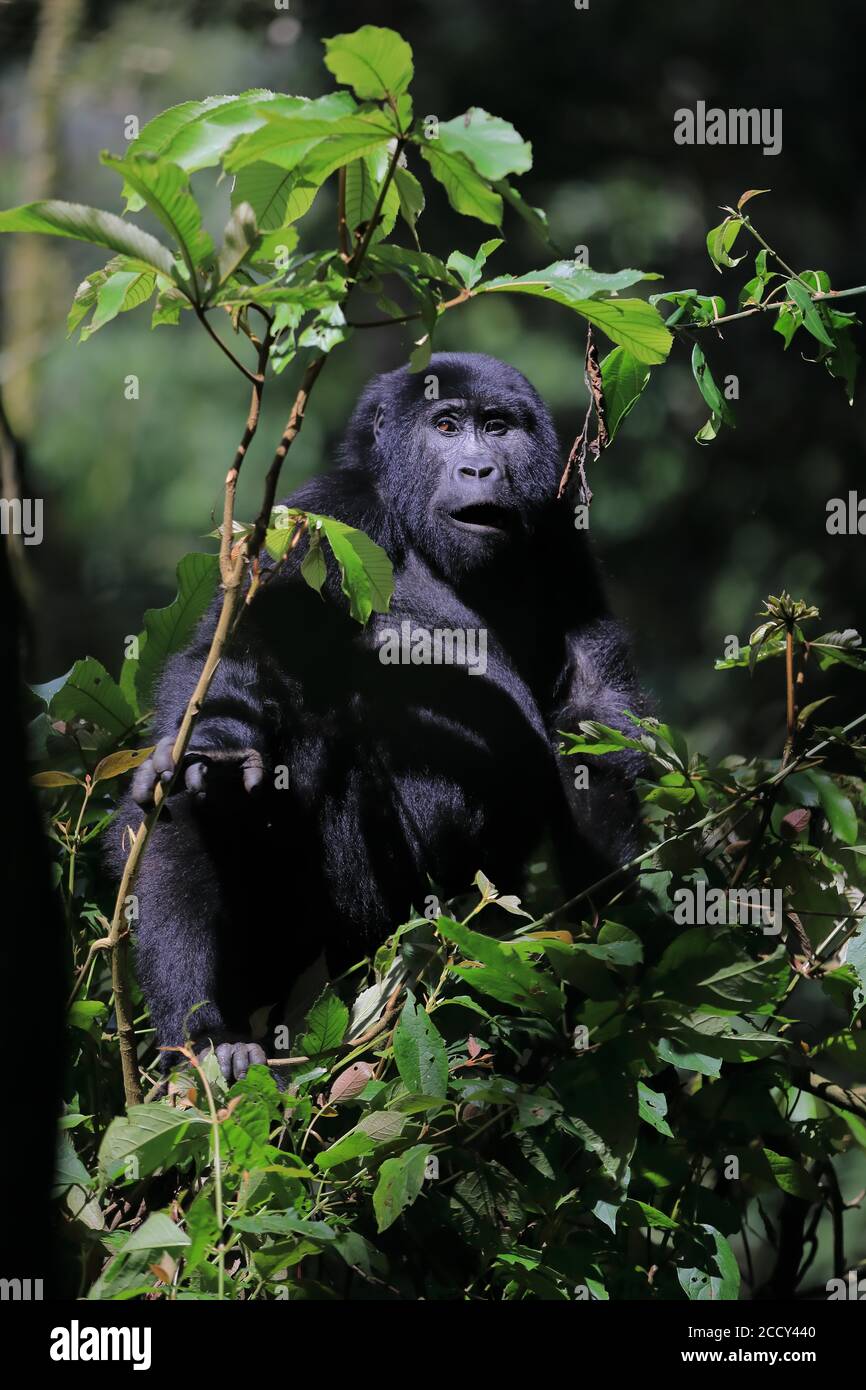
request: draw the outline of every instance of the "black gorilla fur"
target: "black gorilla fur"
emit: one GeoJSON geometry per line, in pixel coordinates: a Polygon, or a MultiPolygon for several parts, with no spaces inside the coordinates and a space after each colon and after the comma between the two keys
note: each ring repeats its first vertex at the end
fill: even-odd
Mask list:
{"type": "MultiPolygon", "coordinates": [[[[573,788],[574,761],[557,755],[558,734],[589,718],[631,730],[623,711],[641,704],[622,631],[609,616],[587,542],[567,503],[555,501],[562,464],[547,407],[520,372],[483,355],[434,355],[426,375],[397,370],[371,381],[357,405],[335,469],[299,487],[287,503],[359,527],[386,549],[395,566],[395,591],[389,615],[375,615],[364,630],[349,617],[333,562],[320,600],[298,573],[304,543],[257,594],[213,680],[176,788],[156,828],[138,877],[137,967],[160,1045],[214,1039],[226,1074],[240,1075],[265,1052],[250,1043],[250,1014],[276,1001],[324,948],[332,973],[363,957],[435,889],[447,897],[467,888],[479,867],[502,888],[514,892],[542,839],[551,848],[563,892],[571,895],[635,851],[634,754],[590,760],[589,789],[573,788]],[[486,631],[486,674],[458,665],[385,665],[380,658],[381,635],[407,620],[416,628],[486,631]],[[277,789],[274,771],[288,768],[288,789],[277,789]],[[430,378],[438,382],[438,399],[428,400],[430,378]]],[[[157,755],[140,769],[117,825],[136,825],[158,777],[212,638],[217,602],[188,650],[171,660],[160,684],[156,714],[157,755]]]]}

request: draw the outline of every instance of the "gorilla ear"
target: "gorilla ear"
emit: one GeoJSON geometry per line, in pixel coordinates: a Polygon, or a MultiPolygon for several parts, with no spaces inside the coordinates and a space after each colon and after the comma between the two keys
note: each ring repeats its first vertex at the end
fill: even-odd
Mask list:
{"type": "Polygon", "coordinates": [[[372,426],[374,439],[377,444],[384,427],[385,415],[385,406],[380,402],[377,406],[373,417],[372,426]]]}

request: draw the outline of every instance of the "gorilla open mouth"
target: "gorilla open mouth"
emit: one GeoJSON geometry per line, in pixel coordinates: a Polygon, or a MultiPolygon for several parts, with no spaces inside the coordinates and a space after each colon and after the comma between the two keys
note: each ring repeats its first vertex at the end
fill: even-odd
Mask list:
{"type": "Polygon", "coordinates": [[[479,532],[504,533],[513,529],[515,521],[514,514],[506,508],[493,503],[476,503],[461,507],[448,513],[450,519],[462,527],[479,532]]]}

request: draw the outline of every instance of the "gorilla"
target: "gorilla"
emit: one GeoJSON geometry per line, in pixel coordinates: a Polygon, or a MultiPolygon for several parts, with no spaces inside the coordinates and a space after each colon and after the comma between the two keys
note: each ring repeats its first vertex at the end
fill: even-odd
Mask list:
{"type": "MultiPolygon", "coordinates": [[[[635,754],[587,758],[588,787],[558,750],[560,735],[588,718],[631,731],[625,712],[642,705],[623,632],[609,615],[595,565],[568,504],[555,500],[562,462],[546,404],[519,371],[484,355],[438,354],[424,375],[402,369],[374,378],[359,400],[333,470],[299,487],[285,502],[362,529],[390,555],[396,579],[391,608],[362,627],[350,617],[333,562],[320,596],[302,578],[303,543],[270,573],[243,617],[201,709],[180,775],[149,843],[138,877],[137,969],[160,1045],[214,1045],[226,1078],[240,1077],[266,1053],[252,1038],[251,1015],[283,999],[295,979],[323,952],[332,975],[361,960],[433,892],[447,898],[467,889],[478,869],[512,892],[542,845],[569,897],[633,855],[636,841],[635,754]]],[[[157,692],[154,753],[139,769],[116,824],[137,826],[159,778],[171,777],[171,745],[211,641],[218,600],[188,648],[169,661],[157,692]]]]}

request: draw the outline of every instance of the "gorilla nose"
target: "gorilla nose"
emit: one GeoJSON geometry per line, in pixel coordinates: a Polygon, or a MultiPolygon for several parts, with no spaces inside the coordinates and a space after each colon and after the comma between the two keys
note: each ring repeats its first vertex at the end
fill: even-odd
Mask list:
{"type": "Polygon", "coordinates": [[[498,463],[487,460],[464,462],[456,469],[456,477],[467,482],[484,480],[489,482],[502,480],[503,474],[498,463]]]}

